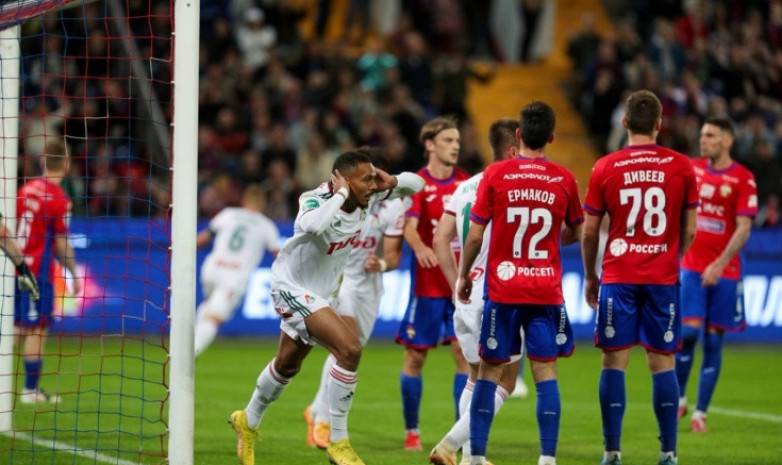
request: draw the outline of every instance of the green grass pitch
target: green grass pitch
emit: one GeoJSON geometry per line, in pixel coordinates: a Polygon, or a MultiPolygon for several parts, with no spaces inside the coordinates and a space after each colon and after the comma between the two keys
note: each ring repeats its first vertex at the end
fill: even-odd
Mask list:
{"type": "MultiPolygon", "coordinates": [[[[65,392],[63,402],[58,408],[17,406],[15,428],[34,433],[39,442],[33,446],[29,439],[0,437],[0,462],[13,464],[101,464],[90,451],[98,450],[102,458],[117,457],[117,449],[124,450],[121,463],[163,463],[163,458],[132,453],[140,448],[151,454],[161,449],[160,399],[164,396],[160,347],[134,340],[124,345],[110,339],[99,345],[84,341],[63,341],[58,347],[63,353],[82,353],[86,356],[47,357],[47,371],[57,368],[61,375],[47,374],[42,384],[65,392]],[[85,449],[80,457],[68,451],[53,452],[44,439],[85,449]],[[143,439],[132,432],[142,429],[143,439]]],[[[707,434],[690,433],[688,420],[680,423],[679,452],[681,465],[768,465],[782,463],[782,388],[782,351],[779,346],[728,345],[725,349],[722,373],[709,416],[707,434]]],[[[402,449],[404,433],[398,382],[403,349],[387,341],[375,340],[364,352],[359,373],[359,383],[349,421],[352,445],[368,465],[428,464],[428,451],[452,425],[454,414],[451,386],[453,366],[448,349],[431,350],[424,372],[424,394],[421,413],[423,452],[407,452],[402,449]]],[[[273,356],[276,339],[219,339],[196,363],[195,438],[195,465],[235,464],[235,434],[226,421],[231,412],[246,405],[259,372],[273,356]]],[[[574,355],[559,362],[559,382],[562,398],[562,418],[557,460],[562,465],[597,465],[603,451],[598,396],[600,353],[589,341],[580,341],[574,355]]],[[[296,378],[268,412],[261,426],[262,440],[256,444],[256,464],[327,464],[325,452],[307,447],[302,412],[315,393],[326,351],[315,347],[296,378]]],[[[642,349],[636,348],[628,371],[627,407],[623,435],[623,464],[656,464],[659,446],[651,403],[651,382],[642,349]]],[[[494,464],[536,464],[539,451],[533,387],[526,367],[530,396],[525,399],[509,399],[493,423],[487,456],[494,464]]],[[[696,395],[698,357],[687,396],[692,400],[696,395]]],[[[56,341],[49,350],[58,348],[56,341]]]]}

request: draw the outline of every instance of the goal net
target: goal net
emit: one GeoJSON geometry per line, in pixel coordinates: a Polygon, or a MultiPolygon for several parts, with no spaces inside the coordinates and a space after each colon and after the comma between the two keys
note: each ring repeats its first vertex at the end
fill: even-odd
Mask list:
{"type": "MultiPolygon", "coordinates": [[[[172,140],[173,103],[174,1],[4,1],[0,7],[0,147],[3,183],[0,210],[11,239],[21,248],[28,268],[37,276],[41,297],[37,300],[16,284],[16,260],[10,252],[0,254],[2,277],[0,304],[0,456],[5,464],[165,464],[168,456],[171,363],[170,348],[172,140]],[[57,142],[64,142],[69,156],[64,168],[56,160],[57,142]]],[[[8,252],[11,243],[0,242],[8,252]]]]}

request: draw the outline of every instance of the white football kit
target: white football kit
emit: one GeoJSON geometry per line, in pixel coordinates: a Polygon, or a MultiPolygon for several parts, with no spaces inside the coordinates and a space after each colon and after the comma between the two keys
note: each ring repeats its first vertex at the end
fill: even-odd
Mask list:
{"type": "Polygon", "coordinates": [[[363,269],[370,252],[377,252],[385,237],[401,237],[403,233],[404,217],[406,208],[401,198],[387,201],[380,201],[372,205],[369,210],[369,214],[362,228],[360,235],[348,257],[336,304],[337,314],[353,317],[356,321],[358,327],[361,344],[365,345],[371,334],[379,309],[380,301],[383,291],[382,273],[368,273],[363,269]]]}
{"type": "Polygon", "coordinates": [[[410,195],[424,187],[423,179],[412,173],[397,174],[398,186],[391,191],[382,191],[372,195],[367,209],[358,208],[350,213],[340,209],[345,200],[342,196],[331,192],[329,184],[325,183],[316,189],[302,194],[299,200],[299,211],[294,223],[294,235],[286,242],[272,266],[271,296],[276,310],[281,317],[281,329],[293,339],[299,339],[308,344],[314,345],[303,321],[310,314],[324,307],[332,307],[337,295],[341,278],[351,251],[361,235],[363,225],[376,202],[410,195]]]}
{"type": "Polygon", "coordinates": [[[225,322],[232,317],[237,305],[245,294],[250,274],[256,268],[263,258],[265,251],[276,252],[279,248],[279,232],[274,222],[262,214],[241,207],[229,207],[224,209],[211,220],[208,227],[214,237],[212,250],[207,256],[201,269],[201,283],[205,298],[210,302],[203,308],[208,308],[210,312],[225,322]]]}

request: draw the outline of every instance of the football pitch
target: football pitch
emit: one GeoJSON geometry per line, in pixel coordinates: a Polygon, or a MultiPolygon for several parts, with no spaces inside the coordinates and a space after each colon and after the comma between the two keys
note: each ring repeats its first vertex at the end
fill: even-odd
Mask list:
{"type": "MultiPolygon", "coordinates": [[[[163,463],[161,456],[132,454],[140,446],[153,453],[166,443],[159,402],[166,392],[160,383],[163,368],[158,347],[137,342],[129,345],[111,341],[94,348],[83,338],[75,348],[76,341],[50,344],[64,353],[77,350],[94,356],[47,358],[48,365],[60,363],[61,375],[47,374],[42,383],[68,393],[57,408],[18,406],[14,419],[17,430],[25,430],[13,440],[0,435],[0,459],[3,463],[57,465],[163,463]],[[74,376],[76,372],[93,374],[98,377],[74,376]],[[143,361],[141,354],[158,361],[143,361]],[[116,460],[118,448],[126,451],[116,460]],[[145,437],[132,436],[141,429],[145,437]]],[[[721,378],[709,414],[707,434],[690,433],[688,420],[680,423],[679,452],[681,465],[746,464],[780,464],[782,428],[782,348],[778,346],[729,345],[725,348],[721,378]]],[[[428,452],[450,427],[454,419],[452,388],[453,365],[448,348],[431,351],[424,370],[424,395],[421,411],[422,452],[403,451],[404,430],[399,389],[399,371],[403,353],[400,347],[386,340],[371,341],[362,358],[357,389],[349,421],[351,442],[367,465],[428,464],[428,452]]],[[[276,339],[220,339],[196,361],[194,464],[201,465],[235,464],[235,434],[226,421],[231,411],[245,407],[259,372],[274,354],[276,339]]],[[[559,384],[562,397],[562,417],[557,458],[560,465],[597,465],[603,452],[598,392],[600,353],[589,341],[580,341],[573,356],[559,362],[559,384]]],[[[327,464],[325,452],[307,447],[302,412],[315,393],[326,351],[316,347],[295,379],[268,412],[261,426],[262,438],[256,445],[256,464],[327,464]]],[[[651,381],[642,349],[635,348],[627,376],[627,404],[622,445],[624,465],[656,464],[658,457],[657,427],[651,405],[651,381]]],[[[495,464],[535,464],[539,453],[534,390],[527,365],[525,372],[531,395],[524,399],[509,399],[493,423],[487,457],[495,464]]],[[[694,402],[700,356],[697,359],[687,397],[694,402]]]]}

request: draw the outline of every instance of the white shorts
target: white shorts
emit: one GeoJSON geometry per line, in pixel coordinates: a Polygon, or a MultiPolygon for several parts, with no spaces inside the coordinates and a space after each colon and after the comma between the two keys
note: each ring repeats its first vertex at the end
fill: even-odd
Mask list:
{"type": "Polygon", "coordinates": [[[364,346],[370,337],[379,311],[380,297],[379,293],[368,293],[345,289],[344,284],[337,299],[336,310],[339,315],[353,317],[356,321],[361,345],[364,346]]]}
{"type": "MultiPolygon", "coordinates": [[[[464,304],[458,301],[455,303],[454,324],[454,330],[457,338],[461,346],[463,354],[467,362],[472,365],[478,365],[480,362],[479,350],[480,346],[480,336],[484,303],[483,299],[472,299],[471,304],[464,304]]],[[[523,356],[524,346],[524,329],[520,328],[522,345],[522,354],[513,355],[507,363],[513,363],[520,360],[523,356]]]]}
{"type": "Polygon", "coordinates": [[[329,301],[305,289],[289,285],[278,285],[272,287],[270,292],[274,307],[281,318],[280,329],[294,340],[300,340],[309,345],[316,345],[307,328],[304,319],[311,314],[325,307],[334,307],[329,301]]]}

